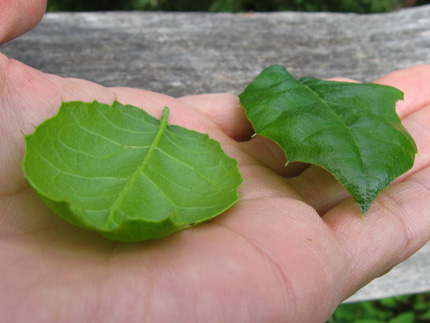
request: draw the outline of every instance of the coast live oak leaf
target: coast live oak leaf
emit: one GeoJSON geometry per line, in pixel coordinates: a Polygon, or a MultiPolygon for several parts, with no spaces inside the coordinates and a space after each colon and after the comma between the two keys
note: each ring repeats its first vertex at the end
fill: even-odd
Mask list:
{"type": "Polygon", "coordinates": [[[274,65],[265,69],[245,90],[240,96],[240,103],[245,108],[247,116],[253,125],[256,133],[274,141],[284,150],[289,162],[297,161],[317,165],[331,173],[344,187],[350,193],[364,216],[376,197],[389,183],[412,167],[417,149],[413,139],[403,126],[395,111],[395,103],[403,98],[403,93],[395,88],[381,85],[326,81],[308,77],[297,80],[289,74],[285,68],[279,65],[274,65]]]}

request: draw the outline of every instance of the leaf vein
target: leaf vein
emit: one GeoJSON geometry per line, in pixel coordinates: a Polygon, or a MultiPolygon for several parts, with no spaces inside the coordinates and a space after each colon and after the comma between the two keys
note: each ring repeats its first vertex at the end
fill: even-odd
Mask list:
{"type": "Polygon", "coordinates": [[[68,176],[80,178],[90,180],[111,180],[113,179],[117,181],[120,180],[127,180],[127,178],[120,177],[100,176],[96,176],[90,177],[74,173],[68,172],[60,168],[59,167],[48,160],[38,151],[36,151],[36,152],[43,161],[61,173],[68,176]]]}
{"type": "MultiPolygon", "coordinates": [[[[150,131],[137,131],[129,129],[124,128],[115,123],[107,117],[104,113],[105,109],[98,109],[97,112],[100,116],[108,122],[111,126],[120,130],[127,133],[143,135],[148,134],[152,134],[156,128],[154,130],[150,131]]],[[[138,119],[139,120],[142,122],[142,120],[138,119]]],[[[127,116],[129,116],[128,113],[127,116]]],[[[148,125],[147,122],[146,125],[148,125]]]]}

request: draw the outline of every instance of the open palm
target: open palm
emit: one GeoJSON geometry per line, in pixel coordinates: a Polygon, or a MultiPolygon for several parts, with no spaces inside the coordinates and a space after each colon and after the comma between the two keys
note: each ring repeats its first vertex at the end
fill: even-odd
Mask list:
{"type": "MultiPolygon", "coordinates": [[[[260,137],[251,138],[252,130],[236,97],[224,94],[210,94],[177,99],[146,91],[128,88],[107,88],[84,80],[66,79],[44,74],[0,54],[0,315],[7,321],[68,321],[139,322],[144,320],[162,322],[226,321],[231,322],[318,322],[326,319],[340,302],[371,280],[411,255],[430,239],[430,175],[428,142],[430,138],[430,94],[424,87],[430,80],[430,67],[420,66],[390,74],[377,82],[396,86],[405,92],[405,101],[398,104],[398,112],[405,125],[417,142],[419,153],[413,168],[380,194],[363,222],[358,207],[331,175],[314,166],[294,165],[284,167],[285,157],[276,145],[260,137]],[[95,233],[71,226],[51,212],[35,195],[24,180],[21,165],[25,147],[22,133],[31,133],[36,125],[55,114],[61,102],[73,100],[90,101],[96,99],[110,104],[115,99],[122,103],[135,105],[158,117],[164,105],[172,108],[169,122],[205,133],[220,141],[227,154],[237,159],[245,181],[240,190],[241,200],[232,208],[212,221],[157,241],[129,244],[108,241],[95,233]]],[[[10,33],[3,32],[3,39],[11,38],[10,33]]]]}

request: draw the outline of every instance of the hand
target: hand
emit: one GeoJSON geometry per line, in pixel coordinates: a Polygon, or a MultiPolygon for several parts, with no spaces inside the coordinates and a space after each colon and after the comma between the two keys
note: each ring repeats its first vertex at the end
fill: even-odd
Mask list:
{"type": "MultiPolygon", "coordinates": [[[[363,221],[357,206],[333,177],[321,169],[297,164],[284,168],[285,156],[275,145],[261,137],[250,138],[252,130],[236,97],[224,94],[191,96],[178,99],[142,90],[127,88],[106,88],[84,80],[66,79],[42,73],[0,54],[0,294],[0,314],[4,321],[63,322],[92,321],[221,322],[321,322],[327,319],[339,303],[370,281],[410,256],[430,239],[429,145],[430,99],[425,87],[430,82],[430,66],[421,66],[392,73],[376,82],[395,86],[405,92],[405,101],[399,103],[397,108],[405,126],[416,140],[419,152],[414,167],[380,194],[363,221]],[[36,196],[25,182],[20,165],[24,152],[23,134],[31,133],[36,125],[55,114],[62,100],[91,101],[95,99],[109,104],[115,99],[122,103],[139,106],[158,117],[163,106],[171,107],[169,122],[206,133],[219,141],[230,156],[238,159],[245,182],[240,188],[241,200],[224,214],[209,222],[160,240],[133,244],[118,243],[104,239],[95,233],[69,225],[51,212],[36,196]]],[[[43,1],[20,1],[29,4],[20,11],[9,11],[6,23],[0,13],[0,35],[6,40],[12,38],[11,30],[27,30],[16,17],[34,11],[43,1]]]]}

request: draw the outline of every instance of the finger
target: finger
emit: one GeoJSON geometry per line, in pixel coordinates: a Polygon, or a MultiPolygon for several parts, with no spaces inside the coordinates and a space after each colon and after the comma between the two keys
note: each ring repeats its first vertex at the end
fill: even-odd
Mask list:
{"type": "Polygon", "coordinates": [[[297,176],[305,170],[310,165],[298,162],[287,163],[287,158],[283,149],[273,141],[262,136],[255,136],[248,141],[240,143],[243,150],[257,161],[277,174],[283,177],[288,177],[297,176]]]}
{"type": "Polygon", "coordinates": [[[14,60],[10,60],[0,53],[0,135],[2,139],[0,143],[0,179],[0,195],[10,195],[23,189],[28,186],[22,175],[21,164],[25,150],[23,134],[28,134],[34,132],[34,127],[55,114],[59,107],[62,100],[70,98],[77,100],[90,101],[96,99],[97,95],[104,96],[106,91],[103,87],[94,85],[82,91],[74,80],[68,82],[64,79],[43,73],[14,60]]]}
{"type": "Polygon", "coordinates": [[[253,128],[246,116],[245,111],[240,105],[238,97],[230,94],[224,94],[221,93],[217,94],[206,94],[182,97],[180,100],[186,103],[202,113],[214,122],[230,137],[238,141],[247,140],[254,134],[253,128]]]}
{"type": "Polygon", "coordinates": [[[115,87],[110,89],[114,91],[116,100],[122,103],[126,103],[140,107],[152,115],[158,118],[160,117],[162,109],[167,106],[171,109],[169,120],[169,124],[176,124],[203,133],[210,133],[214,136],[219,138],[221,132],[217,125],[206,117],[200,111],[196,110],[185,102],[166,95],[134,88],[115,87]]]}
{"type": "Polygon", "coordinates": [[[62,101],[76,100],[89,101],[97,99],[102,102],[109,101],[113,101],[114,95],[106,88],[97,84],[87,81],[71,79],[66,79],[53,75],[43,73],[17,61],[8,59],[5,55],[0,54],[0,96],[4,117],[2,120],[2,134],[7,134],[14,133],[18,130],[26,134],[33,131],[33,125],[37,125],[47,118],[53,116],[60,105],[62,101]]]}
{"type": "Polygon", "coordinates": [[[239,104],[239,98],[230,94],[218,93],[220,94],[206,94],[182,97],[181,100],[204,114],[218,125],[227,135],[237,141],[241,141],[241,149],[258,162],[278,174],[285,177],[298,175],[307,165],[300,163],[292,163],[286,167],[287,161],[284,151],[276,143],[271,140],[261,136],[252,137],[255,133],[251,123],[246,116],[245,110],[239,104]]]}
{"type": "Polygon", "coordinates": [[[332,229],[340,243],[345,249],[351,260],[350,265],[348,284],[345,294],[345,298],[373,279],[387,272],[394,266],[408,258],[426,243],[430,238],[430,168],[426,168],[415,174],[406,181],[392,185],[382,192],[363,220],[352,200],[346,201],[325,215],[323,219],[332,229]]]}
{"type": "Polygon", "coordinates": [[[17,37],[33,28],[41,19],[46,8],[47,0],[2,0],[0,3],[0,44],[17,37]]]}
{"type": "Polygon", "coordinates": [[[410,171],[399,177],[396,181],[402,181],[404,180],[413,174],[430,165],[430,145],[428,144],[430,141],[430,133],[429,129],[430,121],[430,105],[428,105],[406,117],[402,122],[405,127],[412,136],[417,146],[418,153],[415,157],[414,165],[410,171]]]}
{"type": "MultiPolygon", "coordinates": [[[[169,119],[185,126],[193,124],[193,129],[202,127],[201,122],[191,122],[198,113],[181,101],[168,96],[138,89],[126,88],[107,88],[93,82],[77,79],[65,78],[43,73],[14,60],[10,60],[5,56],[0,54],[0,80],[1,84],[0,91],[0,97],[2,101],[6,118],[2,118],[1,129],[3,134],[21,132],[27,133],[32,132],[33,126],[54,115],[62,101],[70,101],[74,100],[85,101],[97,101],[109,104],[116,100],[124,104],[132,104],[143,108],[158,118],[164,106],[169,106],[179,111],[169,119]],[[192,111],[185,114],[185,110],[192,111]]],[[[203,123],[210,123],[207,119],[203,123]]]]}
{"type": "Polygon", "coordinates": [[[375,83],[393,86],[404,92],[404,100],[397,103],[396,110],[401,119],[425,106],[430,104],[430,88],[428,85],[430,82],[430,65],[419,65],[410,68],[393,72],[375,81],[375,83]]]}

